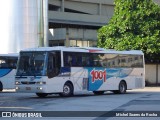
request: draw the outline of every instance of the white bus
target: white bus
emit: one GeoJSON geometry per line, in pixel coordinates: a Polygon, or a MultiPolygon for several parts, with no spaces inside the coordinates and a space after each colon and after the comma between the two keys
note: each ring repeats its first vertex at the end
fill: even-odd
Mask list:
{"type": "Polygon", "coordinates": [[[2,89],[15,89],[15,80],[16,66],[18,58],[18,54],[0,54],[0,92],[4,90],[2,89]]]}
{"type": "Polygon", "coordinates": [[[36,93],[40,97],[45,97],[49,94],[59,93],[62,96],[71,96],[76,92],[93,91],[94,94],[102,94],[106,91],[112,91],[115,93],[125,93],[127,89],[144,88],[145,84],[144,75],[145,77],[144,66],[144,54],[140,51],[136,50],[128,51],[123,51],[107,50],[100,48],[89,48],[67,47],[44,47],[40,48],[36,48],[23,50],[20,52],[20,56],[18,61],[16,77],[16,92],[25,92],[36,93]]]}

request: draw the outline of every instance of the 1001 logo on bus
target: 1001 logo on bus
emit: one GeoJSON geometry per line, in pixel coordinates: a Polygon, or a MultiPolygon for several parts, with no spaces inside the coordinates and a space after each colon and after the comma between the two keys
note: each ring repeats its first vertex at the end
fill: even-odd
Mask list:
{"type": "Polygon", "coordinates": [[[104,83],[106,80],[106,70],[102,71],[103,70],[97,70],[93,69],[90,73],[92,78],[92,83],[93,83],[98,80],[103,80],[104,83]]]}

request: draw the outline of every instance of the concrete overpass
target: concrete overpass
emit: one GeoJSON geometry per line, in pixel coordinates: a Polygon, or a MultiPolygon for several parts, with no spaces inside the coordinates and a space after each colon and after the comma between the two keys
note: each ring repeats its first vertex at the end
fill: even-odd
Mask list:
{"type": "Polygon", "coordinates": [[[114,11],[114,9],[113,0],[49,0],[49,12],[48,10],[49,21],[50,35],[49,33],[50,46],[58,45],[62,45],[77,46],[94,46],[96,45],[97,37],[97,29],[106,24],[112,16],[114,11]],[[53,30],[54,32],[56,34],[53,34],[53,30]],[[52,30],[52,35],[51,33],[52,30]]]}

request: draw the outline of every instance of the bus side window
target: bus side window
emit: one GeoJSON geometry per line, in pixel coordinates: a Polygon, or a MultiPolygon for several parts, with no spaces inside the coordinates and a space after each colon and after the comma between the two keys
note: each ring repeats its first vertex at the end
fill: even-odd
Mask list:
{"type": "Polygon", "coordinates": [[[16,59],[9,59],[8,62],[9,67],[13,69],[16,69],[16,59]]]}
{"type": "Polygon", "coordinates": [[[68,58],[67,54],[64,54],[64,65],[65,67],[68,66],[68,58]]]}
{"type": "Polygon", "coordinates": [[[68,65],[71,66],[72,66],[72,56],[70,54],[68,57],[68,65]]]}
{"type": "Polygon", "coordinates": [[[8,68],[7,59],[3,58],[1,58],[0,63],[0,67],[3,68],[8,68]]]}
{"type": "Polygon", "coordinates": [[[69,67],[72,66],[72,56],[70,54],[64,53],[64,65],[65,67],[69,67]]]}
{"type": "Polygon", "coordinates": [[[77,65],[78,67],[82,67],[82,56],[79,55],[77,59],[77,65]]]}
{"type": "Polygon", "coordinates": [[[72,66],[77,67],[77,58],[76,54],[72,56],[72,66]]]}

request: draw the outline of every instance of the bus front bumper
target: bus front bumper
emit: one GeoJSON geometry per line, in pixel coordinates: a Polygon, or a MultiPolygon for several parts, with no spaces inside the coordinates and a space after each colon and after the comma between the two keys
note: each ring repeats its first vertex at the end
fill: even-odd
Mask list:
{"type": "Polygon", "coordinates": [[[33,85],[26,85],[28,86],[24,85],[16,85],[15,89],[16,87],[16,92],[20,92],[29,93],[48,93],[47,90],[46,86],[44,85],[37,85],[31,86],[33,85]]]}

